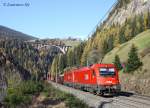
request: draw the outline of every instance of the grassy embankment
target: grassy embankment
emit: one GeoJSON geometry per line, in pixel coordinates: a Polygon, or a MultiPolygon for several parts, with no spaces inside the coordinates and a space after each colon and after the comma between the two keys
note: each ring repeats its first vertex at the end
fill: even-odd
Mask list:
{"type": "Polygon", "coordinates": [[[121,71],[120,72],[120,78],[122,86],[122,89],[128,91],[133,91],[141,94],[148,95],[150,96],[150,67],[149,69],[150,63],[150,30],[144,31],[146,32],[141,33],[135,37],[131,40],[123,44],[118,47],[114,48],[113,50],[106,54],[103,60],[103,63],[112,63],[116,54],[118,54],[122,63],[126,63],[128,58],[128,54],[130,50],[132,44],[134,44],[138,49],[138,54],[140,58],[144,65],[137,70],[131,73],[125,73],[121,71]]]}

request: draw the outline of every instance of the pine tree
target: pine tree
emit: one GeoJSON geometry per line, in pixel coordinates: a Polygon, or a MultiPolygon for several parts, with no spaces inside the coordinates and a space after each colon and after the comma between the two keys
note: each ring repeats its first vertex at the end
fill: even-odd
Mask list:
{"type": "Polygon", "coordinates": [[[112,50],[114,46],[112,45],[114,45],[114,41],[113,36],[110,36],[108,39],[108,47],[107,52],[108,52],[112,50]]]}
{"type": "Polygon", "coordinates": [[[61,72],[63,71],[64,67],[63,55],[61,54],[57,55],[59,56],[58,59],[58,71],[61,72]]]}
{"type": "Polygon", "coordinates": [[[84,50],[85,44],[85,42],[83,42],[78,46],[77,50],[78,48],[77,53],[78,56],[77,61],[77,65],[80,66],[81,64],[81,58],[84,50]]]}
{"type": "Polygon", "coordinates": [[[125,33],[124,33],[127,40],[130,40],[132,37],[132,27],[131,29],[130,24],[131,23],[127,24],[125,29],[125,33]]]}
{"type": "Polygon", "coordinates": [[[150,29],[150,11],[148,9],[147,15],[148,13],[147,17],[148,15],[148,29],[150,29]]]}
{"type": "Polygon", "coordinates": [[[136,16],[132,19],[131,24],[131,37],[132,37],[136,36],[137,32],[136,25],[136,19],[137,17],[136,16]]]}
{"type": "Polygon", "coordinates": [[[144,29],[147,30],[149,26],[149,12],[147,11],[144,15],[144,29]]]}
{"type": "Polygon", "coordinates": [[[88,51],[89,41],[84,44],[86,44],[84,48],[83,47],[83,52],[81,56],[81,66],[86,66],[87,64],[87,57],[89,50],[88,51]]]}
{"type": "Polygon", "coordinates": [[[119,31],[120,27],[121,26],[117,25],[113,34],[113,39],[114,37],[113,41],[114,40],[113,44],[115,44],[112,46],[117,47],[120,45],[119,35],[119,31]]]}
{"type": "Polygon", "coordinates": [[[125,30],[125,26],[122,26],[122,27],[119,32],[119,43],[121,44],[126,42],[127,41],[125,37],[124,30],[125,30]]]}
{"type": "Polygon", "coordinates": [[[73,53],[72,49],[70,49],[67,54],[67,64],[69,67],[73,66],[74,62],[73,53]]]}
{"type": "Polygon", "coordinates": [[[120,59],[118,55],[116,55],[115,58],[114,63],[118,70],[121,70],[123,68],[121,64],[120,59]]]}
{"type": "Polygon", "coordinates": [[[51,74],[52,76],[56,76],[56,73],[58,73],[58,57],[56,55],[55,58],[53,60],[51,67],[51,74]]]}
{"type": "Polygon", "coordinates": [[[143,23],[143,21],[141,15],[139,16],[135,16],[137,17],[136,20],[136,33],[138,34],[143,31],[143,27],[141,27],[143,23]]]}
{"type": "Polygon", "coordinates": [[[100,56],[98,49],[94,48],[88,55],[88,64],[93,64],[98,62],[99,60],[99,54],[100,56]]]}
{"type": "Polygon", "coordinates": [[[128,55],[128,60],[127,64],[126,71],[129,72],[136,70],[138,67],[142,65],[142,63],[139,58],[137,53],[137,49],[133,44],[131,48],[131,49],[128,55]]]}
{"type": "Polygon", "coordinates": [[[104,40],[103,46],[103,50],[104,54],[106,54],[108,50],[108,44],[106,40],[104,40]]]}

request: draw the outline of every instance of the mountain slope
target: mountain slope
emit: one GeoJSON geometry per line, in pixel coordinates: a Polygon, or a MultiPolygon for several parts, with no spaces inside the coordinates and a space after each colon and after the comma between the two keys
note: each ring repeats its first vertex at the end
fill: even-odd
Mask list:
{"type": "Polygon", "coordinates": [[[130,40],[136,36],[138,34],[148,29],[150,29],[150,11],[148,11],[150,6],[150,1],[136,0],[116,0],[118,1],[117,4],[121,3],[121,5],[119,6],[113,6],[115,7],[111,10],[109,15],[107,19],[102,22],[97,26],[95,31],[91,34],[91,36],[86,42],[82,56],[81,63],[81,65],[86,65],[87,61],[89,61],[89,63],[93,63],[87,59],[90,58],[91,54],[90,54],[93,50],[97,50],[101,56],[99,56],[99,59],[96,59],[95,63],[102,59],[104,55],[110,51],[114,48],[119,46],[119,45],[124,43],[130,40]]]}
{"type": "Polygon", "coordinates": [[[18,31],[11,29],[7,27],[1,26],[0,24],[0,39],[16,39],[25,40],[29,40],[38,39],[36,38],[31,36],[18,31]]]}
{"type": "MultiPolygon", "coordinates": [[[[120,7],[116,6],[115,9],[112,10],[111,14],[109,14],[109,16],[106,20],[106,26],[109,26],[115,24],[123,24],[126,20],[126,19],[130,17],[135,17],[133,16],[138,15],[147,11],[150,10],[150,0],[128,0],[130,1],[128,5],[127,3],[120,7]]],[[[121,0],[119,1],[123,1],[125,0],[121,0]]]]}
{"type": "Polygon", "coordinates": [[[143,64],[143,66],[138,69],[131,74],[129,73],[125,73],[121,71],[120,72],[120,79],[122,87],[122,90],[129,91],[131,91],[145,95],[146,95],[150,96],[150,77],[150,67],[149,69],[150,63],[150,30],[148,30],[146,31],[141,33],[131,40],[123,44],[118,47],[114,48],[113,50],[106,54],[103,60],[103,63],[109,63],[113,62],[114,57],[117,53],[119,55],[121,62],[127,63],[128,53],[130,49],[132,44],[136,44],[134,45],[137,46],[138,50],[138,53],[141,60],[143,64]]]}
{"type": "Polygon", "coordinates": [[[117,53],[121,59],[122,62],[125,62],[127,60],[128,54],[129,51],[132,44],[136,44],[134,45],[137,46],[139,55],[143,56],[141,55],[143,55],[143,51],[147,49],[147,50],[150,49],[150,30],[146,30],[148,31],[143,32],[136,36],[131,40],[123,44],[118,47],[115,47],[113,50],[106,54],[103,60],[103,63],[112,63],[114,58],[117,53]]]}

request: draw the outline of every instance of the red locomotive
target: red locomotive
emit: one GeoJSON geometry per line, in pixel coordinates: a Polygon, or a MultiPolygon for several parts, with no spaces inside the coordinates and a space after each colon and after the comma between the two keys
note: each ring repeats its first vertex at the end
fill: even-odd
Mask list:
{"type": "Polygon", "coordinates": [[[85,67],[78,69],[71,70],[64,73],[63,83],[68,86],[84,90],[86,91],[95,92],[95,93],[103,95],[105,93],[119,93],[121,89],[120,83],[119,81],[118,72],[114,64],[94,64],[94,65],[87,67],[85,67]]]}

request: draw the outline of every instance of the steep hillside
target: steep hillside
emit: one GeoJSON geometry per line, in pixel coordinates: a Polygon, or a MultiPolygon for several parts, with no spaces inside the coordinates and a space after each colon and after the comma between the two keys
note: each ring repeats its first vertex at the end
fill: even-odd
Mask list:
{"type": "Polygon", "coordinates": [[[6,89],[9,85],[9,87],[13,87],[18,85],[20,83],[21,79],[19,72],[14,64],[10,62],[7,58],[4,53],[3,54],[1,48],[0,50],[0,101],[3,100],[4,96],[5,98],[6,93],[6,89]]]}
{"type": "Polygon", "coordinates": [[[22,77],[21,73],[15,65],[16,64],[14,64],[10,61],[3,55],[3,56],[1,54],[0,59],[1,64],[0,69],[1,70],[0,77],[0,81],[2,81],[1,84],[3,82],[4,83],[5,81],[6,85],[7,86],[14,86],[18,84],[22,79],[21,75],[22,77]],[[3,61],[2,60],[2,59],[4,56],[5,62],[3,61]]]}
{"type": "Polygon", "coordinates": [[[29,71],[20,65],[18,63],[14,57],[7,53],[4,53],[4,51],[1,47],[0,49],[0,80],[7,82],[7,86],[15,86],[13,85],[17,84],[22,80],[26,80],[30,78],[31,77],[29,71]]]}
{"type": "Polygon", "coordinates": [[[86,43],[82,56],[81,63],[81,65],[86,65],[87,61],[90,63],[93,63],[88,59],[91,58],[91,53],[94,51],[99,52],[99,55],[97,52],[97,56],[100,55],[98,60],[97,58],[94,63],[99,61],[103,58],[103,56],[109,52],[114,48],[130,40],[136,36],[138,34],[149,29],[150,29],[150,11],[148,10],[150,6],[149,7],[150,2],[149,1],[137,0],[118,0],[118,3],[116,4],[121,4],[112,10],[110,13],[108,18],[104,21],[102,25],[98,26],[97,26],[96,30],[91,36],[86,43]],[[137,10],[137,14],[135,14],[136,12],[137,10]],[[127,15],[125,14],[130,13],[127,15]],[[114,16],[115,13],[115,18],[114,16]]]}
{"type": "Polygon", "coordinates": [[[150,30],[148,30],[144,32],[136,36],[136,37],[129,41],[123,44],[118,47],[114,48],[113,50],[106,54],[103,60],[103,63],[112,63],[114,59],[114,57],[117,53],[119,55],[121,62],[126,63],[128,57],[128,53],[130,49],[132,44],[136,44],[134,45],[137,46],[138,50],[138,53],[140,58],[143,63],[143,66],[139,68],[139,69],[135,71],[131,74],[122,72],[121,70],[120,74],[120,78],[122,87],[122,90],[131,91],[142,94],[150,96],[150,67],[149,69],[150,63],[150,30]]]}
{"type": "Polygon", "coordinates": [[[38,39],[34,37],[28,35],[15,30],[11,29],[7,27],[1,26],[0,24],[0,40],[7,39],[14,39],[27,40],[38,39]]]}
{"type": "MultiPolygon", "coordinates": [[[[133,16],[138,15],[149,10],[150,10],[150,0],[130,0],[129,4],[128,5],[124,4],[124,5],[120,7],[117,5],[115,9],[113,9],[113,10],[109,16],[106,21],[106,26],[109,26],[113,24],[123,24],[127,18],[131,17],[135,17],[133,16]]],[[[120,1],[125,1],[123,0],[117,0],[120,1]]]]}
{"type": "Polygon", "coordinates": [[[111,51],[104,56],[103,63],[112,63],[116,54],[119,55],[120,59],[121,57],[121,62],[126,62],[128,57],[128,53],[132,44],[136,44],[134,45],[137,46],[139,54],[141,57],[145,55],[144,52],[144,51],[148,53],[146,50],[149,50],[149,54],[150,52],[150,30],[146,30],[148,31],[143,32],[136,36],[131,40],[117,47],[116,47],[111,51]]]}

